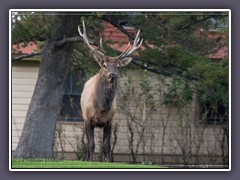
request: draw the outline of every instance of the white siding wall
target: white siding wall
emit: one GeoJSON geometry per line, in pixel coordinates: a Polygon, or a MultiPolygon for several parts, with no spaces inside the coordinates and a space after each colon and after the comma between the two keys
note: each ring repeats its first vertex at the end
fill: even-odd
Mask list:
{"type": "Polygon", "coordinates": [[[38,74],[39,67],[39,63],[37,62],[26,62],[22,61],[24,62],[13,63],[12,70],[12,149],[13,151],[16,147],[20,136],[22,131],[23,125],[26,115],[31,98],[33,93],[37,78],[38,74]]]}

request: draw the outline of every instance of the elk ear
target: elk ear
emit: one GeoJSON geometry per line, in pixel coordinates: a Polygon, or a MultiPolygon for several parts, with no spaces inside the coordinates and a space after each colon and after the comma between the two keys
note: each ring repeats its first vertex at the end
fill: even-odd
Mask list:
{"type": "Polygon", "coordinates": [[[94,60],[100,65],[98,66],[102,66],[102,65],[104,62],[104,56],[97,53],[93,53],[94,60]]]}
{"type": "Polygon", "coordinates": [[[126,66],[131,62],[132,58],[133,57],[127,57],[123,59],[120,61],[120,67],[122,67],[126,66]]]}

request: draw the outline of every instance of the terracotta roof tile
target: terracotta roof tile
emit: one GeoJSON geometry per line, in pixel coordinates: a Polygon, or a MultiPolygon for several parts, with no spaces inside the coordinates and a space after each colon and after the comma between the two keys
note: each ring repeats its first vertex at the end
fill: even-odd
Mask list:
{"type": "Polygon", "coordinates": [[[27,45],[23,45],[25,44],[21,43],[17,45],[13,45],[12,50],[13,53],[16,54],[29,54],[37,51],[37,45],[33,42],[31,42],[27,45]]]}
{"type": "Polygon", "coordinates": [[[219,49],[215,52],[209,55],[208,54],[208,58],[213,59],[223,59],[228,57],[228,48],[229,47],[225,46],[219,49]]]}

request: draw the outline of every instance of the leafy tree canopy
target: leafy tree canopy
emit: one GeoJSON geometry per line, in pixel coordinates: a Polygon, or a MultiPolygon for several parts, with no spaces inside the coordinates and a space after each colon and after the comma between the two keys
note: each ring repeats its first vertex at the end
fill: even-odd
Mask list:
{"type": "MultiPolygon", "coordinates": [[[[221,59],[216,63],[208,58],[210,54],[215,53],[221,48],[228,47],[228,12],[120,12],[98,12],[80,13],[70,12],[70,14],[85,15],[84,19],[86,20],[88,35],[93,44],[98,45],[100,34],[103,29],[102,20],[109,22],[124,33],[132,40],[135,36],[127,31],[124,26],[134,27],[136,29],[141,29],[141,36],[144,40],[143,44],[144,49],[140,51],[138,56],[134,57],[133,63],[135,67],[142,68],[157,74],[179,78],[185,83],[173,83],[174,87],[182,89],[182,91],[187,90],[187,93],[196,92],[201,103],[210,104],[213,108],[220,104],[227,108],[228,104],[228,57],[221,59]],[[194,84],[196,86],[189,86],[188,83],[194,84]]],[[[32,12],[17,12],[12,15],[13,19],[12,28],[12,43],[16,43],[33,41],[37,43],[48,40],[61,23],[59,15],[68,15],[68,13],[32,12]]],[[[91,53],[80,43],[76,43],[74,52],[72,56],[72,69],[81,69],[87,72],[95,72],[96,70],[94,63],[91,59],[91,53]]],[[[108,47],[106,41],[103,45],[107,49],[107,54],[114,55],[119,52],[108,47]]],[[[186,97],[187,100],[192,99],[186,93],[182,93],[182,97],[186,97]]],[[[70,40],[65,42],[78,41],[82,41],[80,37],[70,40]]],[[[59,41],[72,37],[57,37],[59,41]]],[[[79,25],[82,21],[79,17],[79,25]]],[[[76,34],[72,36],[77,36],[77,32],[76,34]]]]}

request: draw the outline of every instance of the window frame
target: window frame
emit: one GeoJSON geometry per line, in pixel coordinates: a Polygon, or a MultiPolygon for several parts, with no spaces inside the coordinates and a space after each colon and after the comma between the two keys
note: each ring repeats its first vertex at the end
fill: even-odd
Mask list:
{"type": "Polygon", "coordinates": [[[81,102],[80,104],[81,95],[83,87],[84,83],[83,85],[84,73],[81,71],[70,71],[67,76],[66,81],[64,93],[62,99],[61,106],[60,108],[58,121],[62,122],[71,123],[78,123],[83,122],[83,119],[81,115],[81,102]],[[80,110],[74,114],[74,109],[73,112],[70,111],[69,106],[72,102],[70,102],[72,97],[75,97],[75,100],[73,102],[75,106],[75,102],[77,102],[76,105],[78,107],[73,107],[75,110],[78,109],[80,110]],[[70,116],[71,117],[66,117],[64,113],[69,112],[70,116]],[[66,105],[67,103],[67,107],[64,107],[64,101],[66,105]],[[68,96],[69,96],[69,98],[65,97],[68,96]],[[69,102],[66,101],[70,100],[69,101],[69,102]],[[78,89],[73,89],[76,88],[78,89]]]}

